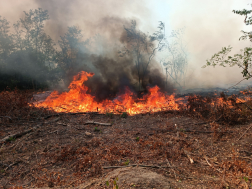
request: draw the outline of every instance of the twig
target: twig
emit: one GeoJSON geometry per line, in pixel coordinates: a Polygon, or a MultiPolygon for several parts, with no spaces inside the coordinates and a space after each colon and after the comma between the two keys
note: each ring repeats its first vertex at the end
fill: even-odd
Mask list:
{"type": "Polygon", "coordinates": [[[194,123],[193,125],[197,125],[208,124],[210,122],[202,122],[198,123],[194,123]]]}
{"type": "Polygon", "coordinates": [[[243,150],[239,150],[239,153],[243,152],[247,154],[245,155],[250,155],[248,156],[252,155],[252,152],[250,152],[243,150]]]}
{"type": "Polygon", "coordinates": [[[48,131],[49,134],[51,134],[56,132],[58,135],[58,130],[57,130],[50,132],[48,131]]]}
{"type": "Polygon", "coordinates": [[[11,120],[12,120],[12,118],[8,116],[0,116],[0,118],[4,118],[5,117],[11,120]]]}
{"type": "Polygon", "coordinates": [[[11,164],[7,167],[4,169],[6,171],[13,166],[21,162],[22,161],[18,161],[16,162],[15,162],[11,164]]]}
{"type": "Polygon", "coordinates": [[[190,156],[188,151],[184,150],[184,152],[187,156],[191,164],[195,163],[194,162],[194,161],[190,156]]]}
{"type": "MultiPolygon", "coordinates": [[[[174,174],[175,180],[177,176],[175,170],[172,168],[174,174]]],[[[169,161],[167,160],[169,159],[166,159],[167,163],[170,167],[172,167],[169,161]]]]}
{"type": "MultiPolygon", "coordinates": [[[[222,115],[221,116],[213,121],[204,122],[194,123],[193,124],[193,125],[197,125],[208,124],[212,122],[217,122],[221,119],[222,115]]],[[[184,126],[189,124],[191,123],[187,123],[187,124],[180,125],[180,126],[184,126]]]]}
{"type": "Polygon", "coordinates": [[[31,134],[25,135],[27,136],[21,139],[15,144],[14,144],[10,147],[7,149],[12,149],[14,146],[16,148],[20,142],[24,140],[24,139],[28,137],[33,133],[29,133],[31,134]]]}
{"type": "MultiPolygon", "coordinates": [[[[214,131],[205,131],[191,130],[185,130],[185,132],[190,132],[203,133],[214,133],[214,131]]],[[[220,131],[217,133],[234,133],[231,131],[220,131]]]]}
{"type": "Polygon", "coordinates": [[[215,168],[212,164],[210,164],[206,156],[204,154],[204,158],[209,166],[212,168],[213,168],[219,172],[222,173],[222,171],[220,171],[220,170],[215,168]]]}
{"type": "Polygon", "coordinates": [[[247,159],[252,160],[252,158],[249,157],[239,156],[239,158],[247,159]]]}
{"type": "Polygon", "coordinates": [[[204,158],[209,166],[212,167],[212,166],[209,162],[206,156],[204,156],[204,158]]]}
{"type": "Polygon", "coordinates": [[[49,116],[44,117],[44,119],[47,119],[54,116],[67,115],[71,115],[86,114],[98,114],[98,112],[77,112],[75,113],[62,113],[47,115],[49,116]]]}
{"type": "Polygon", "coordinates": [[[121,166],[113,166],[101,167],[104,169],[108,169],[119,168],[132,167],[136,167],[136,166],[140,167],[144,167],[157,168],[173,168],[173,166],[161,166],[149,165],[145,165],[131,164],[133,165],[121,166]]]}
{"type": "Polygon", "coordinates": [[[91,121],[86,121],[88,122],[84,123],[84,125],[89,124],[93,124],[107,126],[112,126],[112,124],[110,123],[103,123],[91,121]]]}
{"type": "Polygon", "coordinates": [[[252,123],[246,130],[236,141],[236,142],[240,140],[246,133],[252,126],[252,123]]]}
{"type": "Polygon", "coordinates": [[[232,88],[240,83],[245,80],[247,79],[245,78],[243,79],[234,85],[233,85],[226,89],[227,90],[231,88],[232,88]]]}
{"type": "Polygon", "coordinates": [[[28,130],[27,130],[23,132],[14,134],[13,135],[9,135],[2,139],[0,142],[5,142],[11,140],[11,139],[20,137],[29,133],[33,131],[35,129],[33,128],[28,130]]]}
{"type": "MultiPolygon", "coordinates": [[[[188,132],[201,133],[214,133],[214,131],[204,131],[194,130],[182,129],[179,131],[184,132],[188,132]]],[[[220,131],[217,133],[234,133],[231,131],[220,131]]],[[[174,131],[172,132],[176,132],[178,131],[174,131]]]]}

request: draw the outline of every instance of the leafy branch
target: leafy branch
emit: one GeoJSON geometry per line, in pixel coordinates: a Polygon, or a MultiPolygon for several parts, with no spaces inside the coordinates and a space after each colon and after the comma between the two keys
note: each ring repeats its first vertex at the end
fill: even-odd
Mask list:
{"type": "MultiPolygon", "coordinates": [[[[229,47],[223,47],[222,50],[212,56],[202,68],[204,68],[208,66],[212,66],[214,67],[217,65],[224,66],[222,67],[231,66],[229,67],[237,66],[242,69],[242,74],[245,79],[248,79],[252,77],[252,71],[248,69],[252,67],[251,61],[252,55],[252,48],[250,47],[244,47],[246,48],[240,50],[241,52],[232,56],[228,55],[231,51],[233,47],[227,46],[229,47]]],[[[244,9],[242,10],[233,10],[234,13],[237,14],[244,16],[245,14],[245,18],[244,23],[247,25],[252,25],[252,17],[247,15],[252,13],[252,10],[248,10],[244,9]]],[[[252,43],[252,32],[248,32],[242,31],[243,35],[238,39],[240,40],[244,40],[249,39],[252,43]]]]}

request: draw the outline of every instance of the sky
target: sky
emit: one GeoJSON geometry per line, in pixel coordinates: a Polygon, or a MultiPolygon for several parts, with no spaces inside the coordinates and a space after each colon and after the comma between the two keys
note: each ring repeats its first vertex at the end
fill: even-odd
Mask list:
{"type": "Polygon", "coordinates": [[[213,67],[201,68],[211,56],[221,50],[222,47],[230,45],[234,47],[233,52],[239,52],[239,49],[250,45],[250,41],[238,41],[241,35],[241,30],[252,31],[251,26],[245,26],[244,22],[244,17],[235,14],[231,11],[246,8],[251,9],[250,3],[252,2],[247,0],[214,0],[210,1],[202,0],[129,0],[125,1],[111,0],[71,0],[0,0],[0,15],[6,18],[12,25],[23,15],[23,11],[29,11],[29,9],[43,8],[49,11],[50,20],[46,23],[45,28],[46,32],[57,42],[59,36],[64,34],[68,26],[78,25],[83,31],[83,37],[87,39],[95,34],[100,33],[107,35],[111,38],[118,36],[116,32],[111,33],[107,28],[115,28],[119,26],[111,23],[109,19],[103,19],[109,17],[117,20],[116,24],[124,20],[136,20],[139,26],[142,31],[152,33],[157,27],[159,21],[163,21],[166,26],[166,30],[167,34],[173,30],[185,28],[184,36],[184,40],[187,45],[187,49],[189,54],[189,61],[186,78],[186,84],[187,88],[213,87],[217,86],[228,87],[234,84],[242,79],[241,70],[236,67],[232,68],[213,67]]]}

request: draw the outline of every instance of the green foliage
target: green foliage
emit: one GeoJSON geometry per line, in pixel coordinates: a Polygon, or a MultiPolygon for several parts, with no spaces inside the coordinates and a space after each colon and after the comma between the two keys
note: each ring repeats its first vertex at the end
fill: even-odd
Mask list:
{"type": "Polygon", "coordinates": [[[243,179],[246,181],[244,182],[248,182],[248,177],[243,177],[243,179]]]}
{"type": "MultiPolygon", "coordinates": [[[[234,67],[232,66],[237,66],[240,68],[242,68],[242,72],[241,72],[244,78],[248,79],[252,77],[251,72],[252,63],[251,65],[252,55],[252,48],[250,47],[244,47],[246,48],[239,50],[242,51],[238,54],[233,55],[235,56],[228,56],[232,49],[233,48],[229,46],[227,47],[223,47],[222,50],[212,56],[210,60],[207,60],[207,64],[202,67],[204,68],[208,66],[212,66],[214,67],[217,65],[225,67],[227,66],[234,67]]],[[[247,25],[252,25],[252,17],[247,18],[248,14],[252,13],[252,10],[248,10],[245,9],[241,10],[233,10],[234,13],[237,14],[244,16],[245,14],[245,18],[244,23],[247,25]]],[[[251,42],[252,40],[252,32],[248,32],[242,31],[243,35],[244,36],[241,36],[239,40],[243,40],[250,39],[251,42]]]]}
{"type": "Polygon", "coordinates": [[[128,115],[127,112],[123,112],[121,115],[121,118],[127,118],[128,115]]]}
{"type": "Polygon", "coordinates": [[[60,69],[56,68],[56,55],[55,44],[51,38],[44,32],[44,24],[49,18],[48,11],[40,8],[26,12],[24,11],[23,17],[13,25],[13,33],[10,33],[9,28],[10,28],[9,23],[5,18],[0,18],[0,87],[0,91],[8,87],[12,89],[16,87],[20,89],[41,89],[48,87],[48,83],[54,83],[60,79],[59,76],[60,69]]]}
{"type": "Polygon", "coordinates": [[[140,136],[136,137],[136,141],[139,141],[140,137],[138,137],[140,136]]]}
{"type": "Polygon", "coordinates": [[[94,130],[95,132],[99,132],[100,130],[100,128],[99,130],[96,126],[94,130]]]}
{"type": "Polygon", "coordinates": [[[106,180],[106,185],[109,186],[109,182],[107,181],[106,180]]]}
{"type": "Polygon", "coordinates": [[[110,118],[113,118],[114,115],[113,112],[106,112],[106,114],[105,115],[110,118]]]}
{"type": "Polygon", "coordinates": [[[13,137],[11,137],[7,140],[10,141],[15,141],[17,139],[13,137]]]}
{"type": "MultiPolygon", "coordinates": [[[[114,185],[113,189],[115,188],[118,189],[119,187],[116,181],[118,181],[118,177],[117,176],[113,182],[113,187],[114,185]]],[[[106,185],[109,186],[109,181],[106,181],[106,185]]]]}
{"type": "Polygon", "coordinates": [[[4,90],[6,88],[15,89],[13,88],[24,89],[44,89],[49,87],[49,85],[57,85],[58,81],[62,80],[62,78],[71,78],[77,72],[82,69],[85,53],[82,52],[87,49],[85,47],[87,41],[83,42],[81,39],[82,37],[81,30],[74,26],[68,28],[68,31],[60,38],[59,42],[60,50],[56,50],[56,45],[50,36],[45,33],[44,28],[45,23],[49,18],[48,11],[39,8],[34,10],[25,11],[21,18],[17,22],[13,24],[13,29],[11,34],[9,23],[5,18],[0,17],[0,90],[4,90]],[[73,70],[74,67],[77,70],[73,70]]]}
{"type": "Polygon", "coordinates": [[[127,161],[123,163],[127,166],[128,165],[129,165],[130,162],[128,158],[127,161]]]}

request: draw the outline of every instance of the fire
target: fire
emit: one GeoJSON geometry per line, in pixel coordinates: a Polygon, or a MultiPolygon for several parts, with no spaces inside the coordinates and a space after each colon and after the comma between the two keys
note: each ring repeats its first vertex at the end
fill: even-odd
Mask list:
{"type": "Polygon", "coordinates": [[[83,83],[95,74],[89,73],[82,71],[75,76],[74,75],[73,81],[70,83],[68,92],[64,92],[60,94],[56,91],[52,92],[45,101],[37,104],[34,106],[48,108],[53,110],[57,112],[94,112],[105,113],[110,112],[117,113],[126,112],[131,115],[142,113],[162,111],[169,110],[179,110],[179,105],[178,98],[176,101],[174,95],[167,95],[159,91],[158,86],[153,87],[148,89],[148,93],[141,98],[135,98],[135,94],[126,87],[126,92],[122,95],[118,96],[113,100],[105,100],[99,103],[95,101],[95,97],[86,92],[90,89],[83,83]]]}

